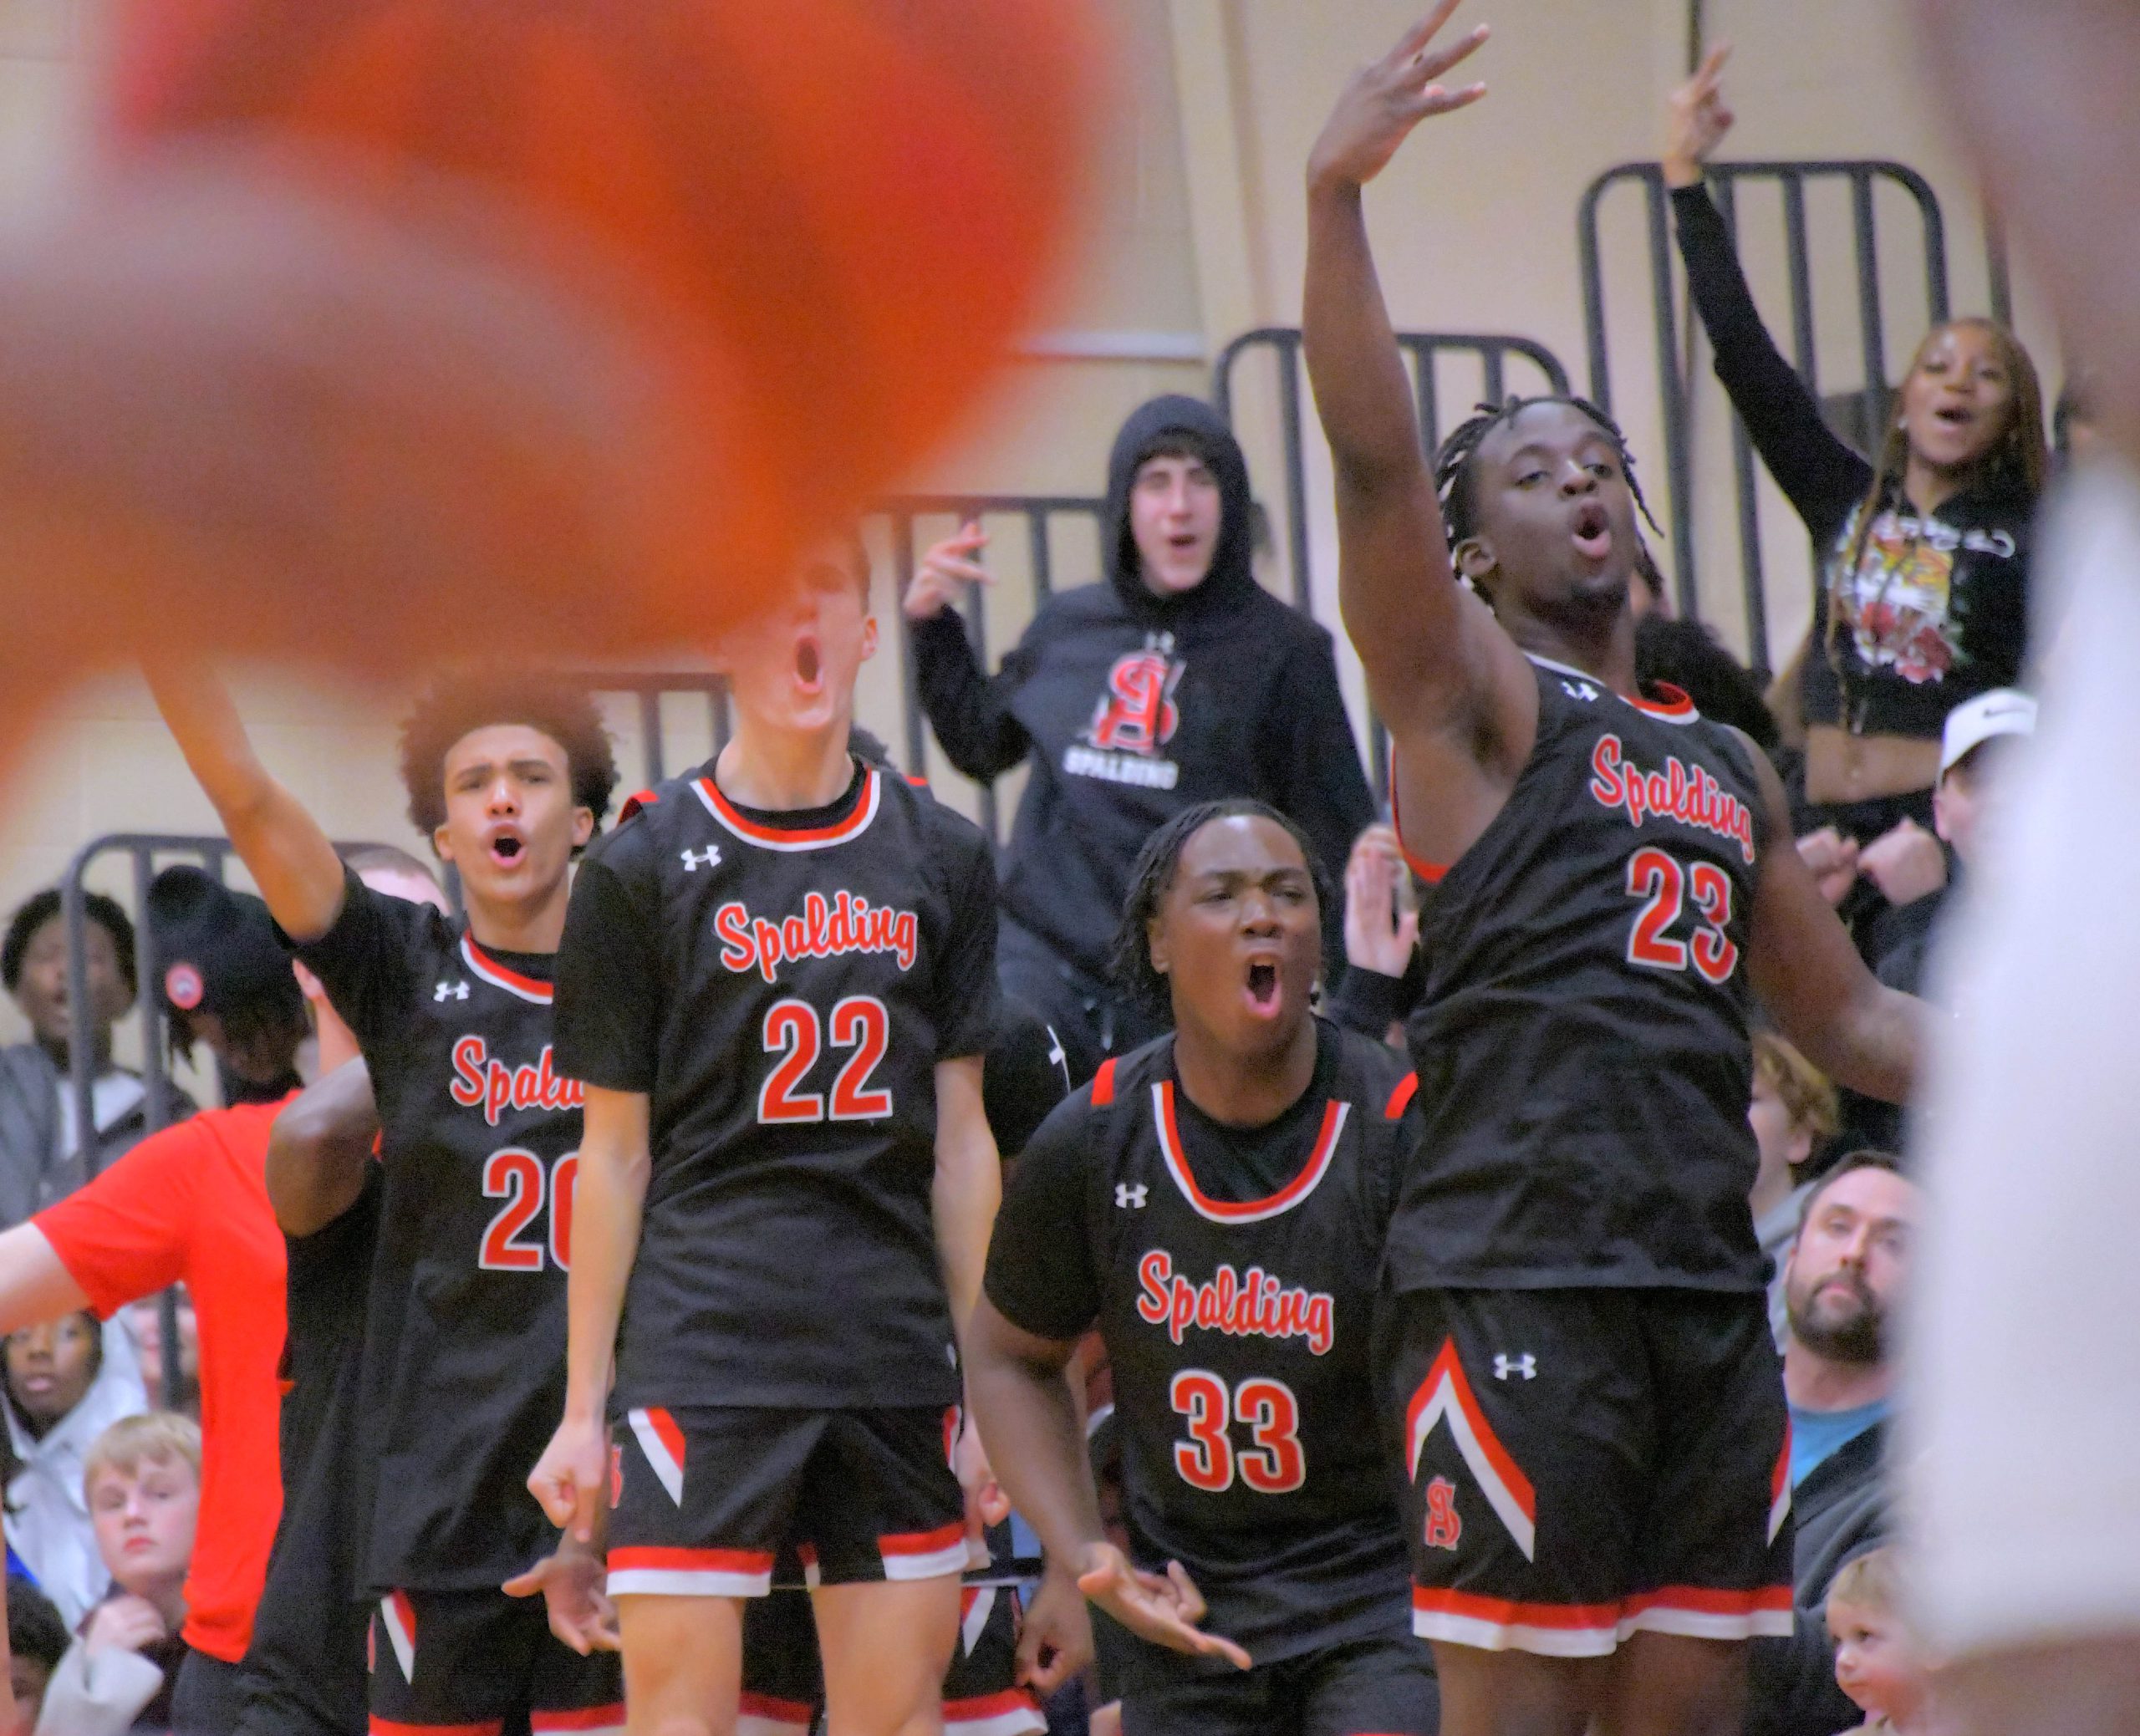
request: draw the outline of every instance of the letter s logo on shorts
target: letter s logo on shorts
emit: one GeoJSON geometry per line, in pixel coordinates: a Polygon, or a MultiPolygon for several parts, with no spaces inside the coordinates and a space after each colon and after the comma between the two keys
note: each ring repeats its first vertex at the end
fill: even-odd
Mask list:
{"type": "Polygon", "coordinates": [[[1426,1488],[1426,1515],[1424,1530],[1424,1541],[1428,1547],[1452,1551],[1457,1549],[1463,1530],[1462,1520],[1455,1509],[1455,1486],[1444,1477],[1434,1476],[1426,1488]]]}

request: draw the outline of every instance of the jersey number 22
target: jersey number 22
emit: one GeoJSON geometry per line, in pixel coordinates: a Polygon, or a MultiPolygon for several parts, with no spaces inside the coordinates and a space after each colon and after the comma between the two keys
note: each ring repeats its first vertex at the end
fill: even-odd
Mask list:
{"type": "Polygon", "coordinates": [[[870,1083],[889,1047],[889,1015],[883,1002],[873,996],[851,995],[837,1001],[825,1022],[812,1004],[797,999],[782,1000],[768,1009],[762,1029],[764,1052],[777,1057],[758,1092],[758,1121],[775,1124],[878,1120],[893,1114],[892,1092],[870,1083]],[[826,1093],[801,1089],[818,1067],[828,1034],[832,1047],[849,1051],[832,1082],[828,1106],[826,1093]]]}

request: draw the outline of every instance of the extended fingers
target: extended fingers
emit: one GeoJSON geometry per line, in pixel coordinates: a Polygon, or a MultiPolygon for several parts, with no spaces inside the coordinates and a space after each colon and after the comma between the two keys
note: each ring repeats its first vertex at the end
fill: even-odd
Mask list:
{"type": "Polygon", "coordinates": [[[1482,81],[1452,92],[1438,84],[1430,84],[1419,94],[1413,106],[1414,117],[1422,119],[1460,109],[1477,102],[1487,94],[1487,87],[1482,81]]]}
{"type": "Polygon", "coordinates": [[[1441,0],[1423,19],[1404,33],[1385,58],[1385,64],[1398,66],[1413,59],[1422,53],[1456,9],[1461,0],[1441,0]]]}
{"type": "Polygon", "coordinates": [[[1489,38],[1490,33],[1489,25],[1480,23],[1464,36],[1443,47],[1429,51],[1419,59],[1414,73],[1414,77],[1425,81],[1437,80],[1450,69],[1471,56],[1489,38]]]}

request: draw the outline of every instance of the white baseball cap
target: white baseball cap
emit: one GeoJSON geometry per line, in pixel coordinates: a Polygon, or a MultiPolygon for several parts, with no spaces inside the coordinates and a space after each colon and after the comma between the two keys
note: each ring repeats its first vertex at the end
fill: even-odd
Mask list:
{"type": "Polygon", "coordinates": [[[1942,777],[1962,759],[1984,742],[1999,736],[2032,735],[2039,706],[2036,699],[2016,689],[2006,688],[1987,691],[1955,707],[1947,715],[1944,726],[1939,771],[1942,777]]]}

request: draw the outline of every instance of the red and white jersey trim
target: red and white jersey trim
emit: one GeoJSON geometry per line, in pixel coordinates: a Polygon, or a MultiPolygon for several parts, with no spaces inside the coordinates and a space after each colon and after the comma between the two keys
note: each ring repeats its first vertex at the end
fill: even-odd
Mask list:
{"type": "Polygon", "coordinates": [[[1234,1204],[1211,1199],[1198,1189],[1182,1145],[1175,1119],[1172,1082],[1160,1081],[1152,1086],[1155,1127],[1164,1161],[1180,1190],[1199,1214],[1208,1220],[1223,1224],[1242,1224],[1260,1222],[1279,1214],[1305,1200],[1314,1190],[1331,1166],[1351,1105],[1333,1098],[1327,1103],[1315,1146],[1302,1171],[1283,1189],[1261,1199],[1234,1204]]]}
{"type": "Polygon", "coordinates": [[[1638,710],[1664,721],[1684,725],[1698,720],[1700,715],[1684,690],[1664,682],[1653,683],[1660,697],[1653,701],[1639,695],[1618,694],[1595,675],[1550,659],[1526,653],[1533,664],[1595,687],[1601,691],[1614,693],[1614,696],[1638,710]]]}
{"type": "MultiPolygon", "coordinates": [[[[1461,1367],[1452,1340],[1447,1339],[1407,1408],[1407,1475],[1415,1478],[1425,1439],[1438,1423],[1445,1420],[1469,1470],[1527,1560],[1536,1559],[1536,1498],[1533,1486],[1495,1436],[1461,1367]]],[[[1572,1652],[1547,1655],[1591,1655],[1572,1652]]]]}
{"type": "Polygon", "coordinates": [[[881,800],[880,775],[873,766],[864,770],[864,787],[853,811],[843,819],[823,827],[794,830],[767,826],[747,818],[723,797],[709,775],[693,779],[690,786],[711,816],[738,839],[759,848],[783,852],[814,850],[847,842],[863,834],[876,816],[881,800]]]}
{"type": "Polygon", "coordinates": [[[643,1453],[673,1503],[681,1507],[686,1444],[682,1432],[668,1411],[659,1408],[634,1408],[628,1411],[628,1423],[643,1453]]]}
{"type": "Polygon", "coordinates": [[[1783,1443],[1772,1475],[1772,1498],[1766,1538],[1771,1545],[1776,1542],[1791,1508],[1791,1439],[1790,1423],[1786,1418],[1783,1443]]]}
{"type": "Polygon", "coordinates": [[[607,1587],[610,1595],[656,1595],[744,1597],[763,1596],[770,1591],[773,1561],[772,1552],[650,1547],[614,1548],[609,1552],[607,1587]]]}
{"type": "Polygon", "coordinates": [[[528,1721],[533,1736],[622,1736],[625,1729],[624,1708],[621,1701],[603,1706],[563,1710],[531,1710],[528,1721]]]}
{"type": "Polygon", "coordinates": [[[417,1629],[416,1616],[411,1602],[405,1592],[398,1590],[389,1592],[380,1602],[380,1624],[405,1681],[413,1683],[417,1629]]]}
{"type": "Polygon", "coordinates": [[[480,979],[532,1003],[548,1005],[553,1001],[553,985],[521,975],[487,955],[465,932],[461,939],[461,953],[469,970],[480,979]]]}
{"type": "Polygon", "coordinates": [[[964,1523],[960,1520],[930,1532],[879,1535],[879,1550],[885,1580],[889,1581],[919,1581],[963,1572],[968,1562],[964,1523]]]}
{"type": "Polygon", "coordinates": [[[808,1736],[814,1719],[815,1708],[804,1703],[792,1702],[746,1691],[741,1695],[736,1736],[808,1736]]]}
{"type": "Polygon", "coordinates": [[[984,1635],[998,1595],[997,1588],[991,1586],[970,1587],[963,1592],[960,1630],[962,1655],[970,1657],[984,1635]]]}
{"type": "Polygon", "coordinates": [[[1783,1585],[1749,1591],[1728,1591],[1685,1586],[1666,1587],[1626,1600],[1618,1628],[1622,1640],[1639,1631],[1712,1640],[1740,1641],[1755,1637],[1791,1637],[1795,1627],[1791,1586],[1783,1585]]]}
{"type": "Polygon", "coordinates": [[[1518,1650],[1541,1656],[1572,1657],[1609,1656],[1618,1646],[1620,1605],[1578,1606],[1535,1605],[1414,1586],[1413,1595],[1414,1633],[1423,1638],[1490,1651],[1518,1650]]]}
{"type": "Polygon", "coordinates": [[[1024,1736],[1047,1730],[1047,1722],[1032,1695],[1022,1689],[1012,1689],[983,1697],[942,1703],[942,1720],[945,1736],[1024,1736]]]}

